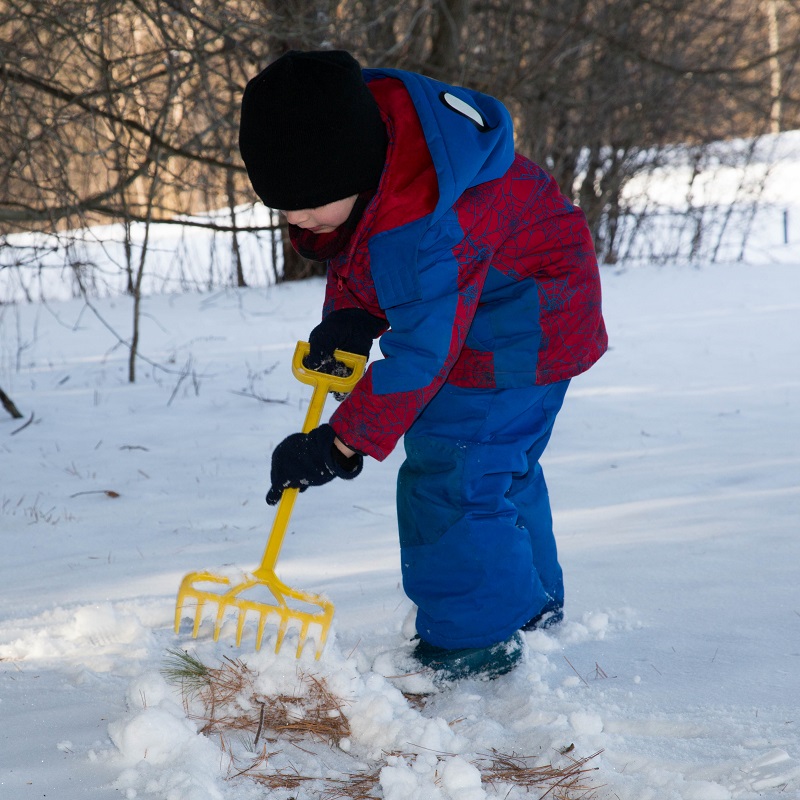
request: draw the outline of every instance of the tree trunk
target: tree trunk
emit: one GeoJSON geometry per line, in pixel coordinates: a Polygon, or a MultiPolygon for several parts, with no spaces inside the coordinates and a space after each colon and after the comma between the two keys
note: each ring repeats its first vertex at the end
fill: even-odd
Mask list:
{"type": "Polygon", "coordinates": [[[245,278],[238,232],[237,228],[236,211],[236,196],[234,176],[233,171],[229,171],[226,180],[226,185],[228,197],[228,205],[231,216],[231,248],[233,264],[233,272],[232,279],[236,287],[243,288],[247,286],[245,278]]]}
{"type": "Polygon", "coordinates": [[[470,0],[439,0],[434,5],[436,12],[435,28],[431,41],[431,52],[427,65],[434,76],[446,80],[460,82],[459,68],[462,45],[462,31],[469,15],[470,7],[470,0]]]}
{"type": "Polygon", "coordinates": [[[770,120],[770,132],[774,134],[780,133],[781,129],[782,105],[782,81],[780,60],[778,54],[780,46],[778,15],[778,5],[781,0],[767,0],[768,34],[768,39],[770,55],[769,62],[771,97],[770,120]]]}

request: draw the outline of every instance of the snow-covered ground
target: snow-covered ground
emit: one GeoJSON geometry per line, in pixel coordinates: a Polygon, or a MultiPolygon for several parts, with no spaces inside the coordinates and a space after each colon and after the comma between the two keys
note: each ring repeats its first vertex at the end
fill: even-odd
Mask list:
{"type": "Polygon", "coordinates": [[[541,796],[545,791],[489,782],[486,764],[494,753],[531,757],[530,763],[563,766],[590,756],[584,781],[602,800],[740,800],[800,798],[800,229],[795,216],[789,242],[761,237],[751,263],[603,269],[604,306],[612,348],[592,370],[574,381],[544,460],[567,585],[567,620],[557,629],[529,634],[524,666],[492,684],[468,681],[419,703],[406,698],[372,667],[382,653],[402,645],[410,607],[401,590],[393,490],[402,448],[352,482],[334,482],[300,496],[278,567],[287,583],[328,595],[337,604],[332,638],[319,662],[310,646],[298,662],[292,646],[254,653],[250,635],[237,650],[229,627],[215,644],[205,626],[195,641],[187,621],[177,637],[171,628],[176,590],[184,573],[203,567],[254,566],[260,557],[274,512],[263,503],[271,449],[302,422],[310,390],[291,378],[290,354],[317,320],[324,286],[320,280],[257,289],[148,297],[144,307],[142,352],[163,369],[141,364],[138,382],[128,385],[126,354],[108,328],[128,336],[132,306],[126,297],[98,300],[99,318],[78,301],[0,307],[0,383],[26,417],[15,421],[0,409],[0,536],[3,558],[0,616],[0,798],[234,800],[334,797],[335,780],[357,772],[377,773],[373,796],[394,800],[474,800],[541,796]],[[350,735],[335,745],[265,733],[268,761],[238,778],[257,731],[205,736],[198,733],[198,700],[188,699],[161,674],[171,652],[182,647],[213,669],[238,658],[249,668],[258,697],[291,696],[319,680],[341,701],[350,735]],[[314,778],[291,788],[269,790],[252,776],[273,770],[314,778]]]}

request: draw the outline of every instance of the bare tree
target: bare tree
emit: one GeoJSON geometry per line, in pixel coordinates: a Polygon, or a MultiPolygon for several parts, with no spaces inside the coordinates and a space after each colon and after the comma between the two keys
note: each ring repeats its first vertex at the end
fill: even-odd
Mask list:
{"type": "MultiPolygon", "coordinates": [[[[241,224],[238,210],[254,201],[236,145],[239,100],[246,81],[287,49],[346,47],[368,65],[407,68],[494,94],[506,103],[515,117],[518,149],[546,167],[585,210],[603,258],[615,261],[621,248],[622,224],[633,213],[625,192],[633,177],[661,165],[678,142],[702,148],[716,139],[759,135],[777,127],[800,127],[800,0],[665,0],[645,4],[629,0],[373,0],[122,0],[114,4],[87,0],[0,0],[0,240],[20,230],[61,232],[103,222],[120,222],[125,233],[120,267],[129,293],[141,292],[149,252],[148,233],[155,222],[207,229],[230,249],[230,268],[208,275],[207,285],[223,282],[245,285],[245,237],[259,236],[282,252],[280,279],[319,274],[323,267],[299,259],[283,235],[275,240],[275,223],[241,224]],[[197,215],[226,208],[226,215],[197,215]]],[[[101,279],[88,260],[70,256],[78,284],[89,290],[101,279]]],[[[40,254],[15,252],[16,263],[35,263],[40,254]]],[[[627,225],[627,237],[645,228],[627,225]]]]}

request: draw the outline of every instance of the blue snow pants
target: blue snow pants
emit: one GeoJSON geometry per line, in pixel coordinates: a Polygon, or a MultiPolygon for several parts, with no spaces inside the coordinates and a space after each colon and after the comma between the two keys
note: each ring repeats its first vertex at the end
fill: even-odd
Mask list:
{"type": "Polygon", "coordinates": [[[397,501],[404,591],[418,607],[416,624],[419,635],[430,644],[450,649],[487,646],[505,639],[540,612],[564,604],[563,575],[558,560],[548,493],[539,460],[547,444],[569,383],[568,379],[554,384],[507,389],[467,389],[445,384],[405,435],[406,460],[399,471],[397,501]]]}

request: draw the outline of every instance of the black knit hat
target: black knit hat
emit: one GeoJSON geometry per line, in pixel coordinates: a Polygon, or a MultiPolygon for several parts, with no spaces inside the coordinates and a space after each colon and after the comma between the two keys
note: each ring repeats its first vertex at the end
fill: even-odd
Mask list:
{"type": "Polygon", "coordinates": [[[268,207],[284,210],[315,208],[377,187],[386,157],[387,135],[378,107],[364,81],[359,63],[346,51],[290,51],[268,66],[247,84],[242,101],[239,148],[255,192],[268,207]]]}

